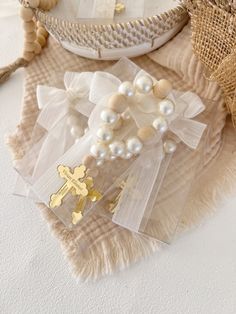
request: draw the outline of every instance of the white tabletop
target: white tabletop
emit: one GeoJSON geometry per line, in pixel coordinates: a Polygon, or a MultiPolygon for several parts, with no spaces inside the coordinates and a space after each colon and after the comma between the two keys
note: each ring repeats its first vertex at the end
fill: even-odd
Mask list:
{"type": "MultiPolygon", "coordinates": [[[[0,87],[0,164],[1,168],[0,187],[0,314],[39,314],[66,313],[97,314],[101,313],[124,314],[165,314],[236,314],[236,196],[219,205],[218,209],[211,219],[206,220],[201,226],[185,235],[164,250],[122,272],[103,279],[95,283],[80,283],[72,276],[67,263],[62,254],[59,243],[51,235],[36,206],[29,200],[11,195],[14,184],[15,176],[11,166],[10,155],[4,143],[4,136],[15,128],[19,120],[23,83],[24,71],[20,69],[7,83],[0,87]]],[[[17,17],[0,19],[0,66],[8,63],[18,56],[22,45],[22,36],[20,22],[17,17]]]]}

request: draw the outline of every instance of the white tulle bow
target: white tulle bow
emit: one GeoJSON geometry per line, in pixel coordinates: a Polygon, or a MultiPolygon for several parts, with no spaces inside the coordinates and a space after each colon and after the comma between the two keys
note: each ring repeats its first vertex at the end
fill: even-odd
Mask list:
{"type": "Polygon", "coordinates": [[[92,103],[88,99],[90,88],[91,82],[93,77],[93,73],[89,72],[77,73],[70,72],[66,72],[64,76],[64,81],[65,89],[60,89],[53,87],[39,85],[37,88],[37,95],[38,105],[41,110],[37,120],[38,123],[47,130],[52,129],[63,117],[69,113],[71,109],[76,111],[89,118],[89,116],[94,107],[92,103]]]}

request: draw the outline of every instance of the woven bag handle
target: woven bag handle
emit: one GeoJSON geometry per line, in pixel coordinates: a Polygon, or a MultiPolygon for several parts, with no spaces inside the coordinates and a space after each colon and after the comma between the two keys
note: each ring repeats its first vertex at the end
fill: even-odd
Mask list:
{"type": "Polygon", "coordinates": [[[23,26],[25,34],[23,55],[14,62],[7,66],[0,69],[0,84],[4,83],[11,75],[14,72],[21,67],[26,67],[33,58],[37,55],[41,53],[43,47],[46,45],[47,41],[48,33],[42,23],[36,21],[34,11],[37,9],[41,9],[45,11],[49,11],[57,4],[58,0],[24,0],[19,2],[21,2],[22,6],[20,10],[20,15],[23,21],[23,26]]]}

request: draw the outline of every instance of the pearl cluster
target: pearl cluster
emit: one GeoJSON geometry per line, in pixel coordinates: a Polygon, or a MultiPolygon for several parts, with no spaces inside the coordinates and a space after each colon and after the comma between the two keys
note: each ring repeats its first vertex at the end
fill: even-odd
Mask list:
{"type": "MultiPolygon", "coordinates": [[[[134,83],[128,81],[121,83],[118,89],[118,93],[111,96],[108,101],[107,107],[102,110],[100,115],[101,125],[96,133],[97,138],[96,142],[91,146],[90,153],[92,155],[85,156],[83,162],[88,169],[93,169],[93,173],[98,174],[96,167],[102,165],[105,160],[113,160],[118,158],[129,159],[139,154],[145,144],[149,144],[156,135],[156,131],[163,135],[168,129],[168,117],[175,112],[175,104],[169,99],[167,97],[171,91],[172,87],[169,81],[163,79],[154,84],[153,79],[147,75],[143,75],[136,79],[134,83]],[[122,140],[116,139],[115,132],[117,130],[121,127],[123,119],[124,120],[130,119],[128,104],[128,98],[135,96],[137,93],[142,94],[148,94],[152,92],[157,99],[157,114],[152,124],[152,125],[139,128],[136,135],[131,137],[126,140],[122,140]]],[[[176,141],[170,139],[163,140],[163,148],[165,153],[174,153],[177,147],[176,141]]]]}
{"type": "MultiPolygon", "coordinates": [[[[143,146],[138,137],[130,137],[126,141],[115,139],[114,131],[120,128],[122,123],[122,119],[129,119],[127,108],[127,100],[124,93],[121,92],[110,97],[107,107],[101,112],[100,117],[102,124],[97,131],[96,135],[97,137],[97,142],[91,147],[90,152],[93,157],[97,159],[97,165],[103,164],[104,160],[113,160],[119,157],[125,159],[129,159],[133,156],[139,154],[143,146]]],[[[132,96],[130,90],[127,90],[126,95],[132,96]]],[[[119,91],[125,86],[121,84],[119,91]]]]}

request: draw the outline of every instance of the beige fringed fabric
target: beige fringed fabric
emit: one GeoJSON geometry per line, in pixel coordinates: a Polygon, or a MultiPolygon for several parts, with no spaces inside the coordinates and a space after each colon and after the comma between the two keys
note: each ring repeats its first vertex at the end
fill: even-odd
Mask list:
{"type": "Polygon", "coordinates": [[[186,0],[185,2],[191,14],[192,32],[192,42],[194,52],[207,69],[209,79],[217,81],[224,92],[226,104],[230,113],[232,114],[234,124],[236,124],[236,41],[236,5],[235,1],[227,0],[229,1],[223,0],[214,1],[208,0],[186,0]]]}
{"type": "MultiPolygon", "coordinates": [[[[222,131],[225,125],[226,111],[220,89],[215,83],[210,83],[204,78],[202,65],[198,62],[191,49],[190,40],[190,27],[186,26],[181,33],[165,46],[150,55],[133,59],[137,64],[158,78],[164,77],[170,79],[176,89],[185,90],[191,89],[206,99],[208,104],[214,104],[214,110],[206,110],[205,117],[209,124],[208,130],[209,134],[201,170],[202,175],[197,182],[191,198],[186,206],[186,210],[182,218],[180,229],[185,230],[213,211],[218,201],[236,186],[236,163],[233,152],[236,143],[229,127],[226,132],[222,142],[222,131]]],[[[130,232],[95,214],[84,220],[81,225],[72,231],[67,229],[49,209],[40,204],[40,209],[54,234],[58,239],[62,246],[63,251],[70,261],[74,271],[77,277],[84,280],[94,280],[103,275],[109,274],[122,269],[157,250],[161,247],[161,244],[130,232]]],[[[20,159],[29,148],[32,130],[38,113],[35,93],[37,84],[52,84],[54,76],[60,76],[65,70],[78,71],[91,71],[104,69],[112,63],[84,59],[74,55],[62,49],[54,40],[50,39],[49,44],[42,55],[34,60],[26,69],[25,91],[21,121],[14,135],[10,137],[8,143],[11,148],[15,159],[20,159]]]]}

